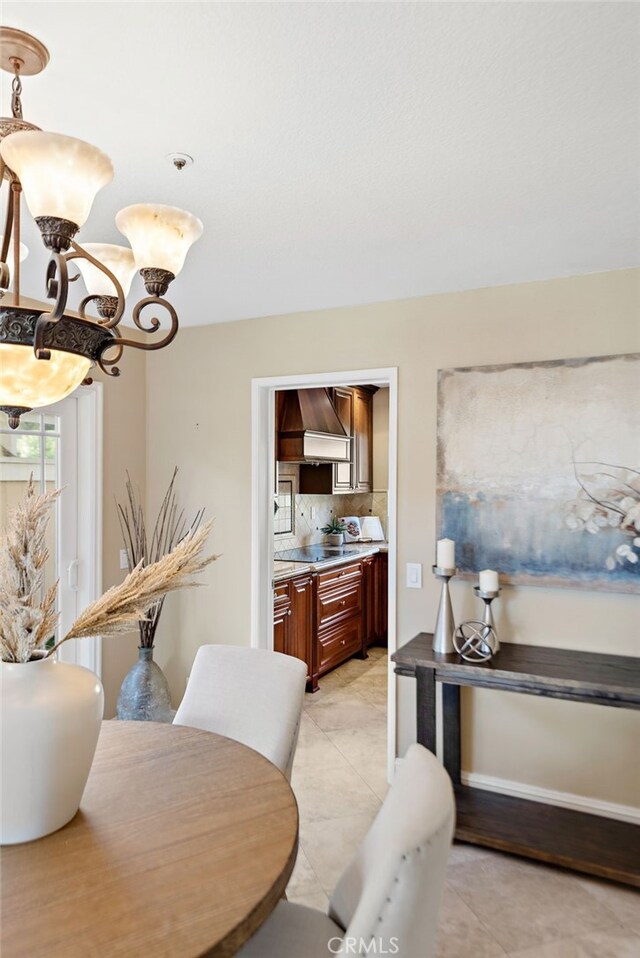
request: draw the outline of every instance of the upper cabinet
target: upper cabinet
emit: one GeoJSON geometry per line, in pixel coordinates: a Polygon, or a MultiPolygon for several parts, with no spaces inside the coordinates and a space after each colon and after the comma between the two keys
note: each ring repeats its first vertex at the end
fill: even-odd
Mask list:
{"type": "Polygon", "coordinates": [[[373,391],[360,387],[354,387],[353,392],[353,405],[354,421],[352,449],[353,465],[353,492],[371,492],[373,487],[373,457],[372,453],[373,439],[373,391]]]}
{"type": "MultiPolygon", "coordinates": [[[[340,421],[349,437],[354,437],[354,398],[353,389],[346,387],[336,387],[332,390],[334,405],[340,421]]],[[[353,441],[351,447],[351,454],[349,462],[334,464],[331,479],[333,485],[332,492],[348,492],[352,490],[354,476],[353,453],[353,441]]]]}
{"type": "Polygon", "coordinates": [[[372,453],[373,437],[373,397],[377,387],[367,386],[341,387],[331,389],[331,398],[339,419],[346,433],[351,438],[351,454],[349,462],[323,463],[318,465],[304,464],[300,465],[300,476],[299,491],[303,494],[332,494],[362,492],[371,492],[373,488],[373,457],[372,453]]]}

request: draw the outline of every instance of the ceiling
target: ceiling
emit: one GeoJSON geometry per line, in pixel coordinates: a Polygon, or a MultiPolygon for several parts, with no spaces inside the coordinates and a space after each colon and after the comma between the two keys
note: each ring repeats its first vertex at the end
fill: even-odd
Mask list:
{"type": "MultiPolygon", "coordinates": [[[[640,263],[640,6],[629,3],[56,3],[2,2],[2,22],[33,32],[50,48],[51,62],[44,74],[24,80],[24,116],[44,128],[81,137],[107,151],[117,168],[114,182],[100,193],[79,240],[122,242],[113,222],[115,211],[132,202],[159,201],[188,208],[204,221],[205,231],[171,290],[183,324],[203,324],[629,267],[640,263]],[[178,174],[165,157],[174,150],[192,154],[196,164],[178,174]]],[[[24,293],[41,296],[46,257],[32,232],[24,293]]],[[[2,74],[2,113],[8,113],[10,78],[2,74]]]]}

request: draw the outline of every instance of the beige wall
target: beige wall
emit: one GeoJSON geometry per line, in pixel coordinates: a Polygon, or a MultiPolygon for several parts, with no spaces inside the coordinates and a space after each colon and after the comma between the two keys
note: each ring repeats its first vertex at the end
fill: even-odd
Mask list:
{"type": "MultiPolygon", "coordinates": [[[[144,496],[146,485],[146,423],[145,352],[128,349],[119,365],[122,373],[117,380],[93,373],[95,379],[104,383],[103,393],[104,411],[103,482],[103,590],[123,580],[125,573],[119,569],[119,552],[123,545],[113,497],[122,500],[126,470],[139,485],[144,496]]],[[[105,718],[113,716],[120,686],[125,674],[137,659],[137,632],[126,635],[117,635],[104,638],[102,644],[102,679],[105,690],[105,718]]]]}
{"type": "MultiPolygon", "coordinates": [[[[356,354],[362,368],[399,367],[398,490],[398,637],[401,644],[434,624],[438,586],[428,572],[435,550],[436,370],[442,367],[525,361],[637,351],[640,347],[640,270],[586,276],[183,330],[171,348],[150,357],[147,367],[147,489],[150,504],[155,508],[174,464],[180,465],[185,502],[190,507],[205,506],[217,519],[212,546],[223,555],[206,573],[206,587],[169,598],[157,645],[157,659],[166,670],[176,701],[180,698],[196,648],[204,642],[249,643],[250,618],[251,476],[251,378],[255,377],[331,371],[352,366],[356,354]],[[422,562],[425,586],[422,591],[404,588],[404,563],[422,562]]],[[[497,693],[471,693],[467,701],[463,764],[476,772],[631,805],[639,801],[631,763],[640,731],[640,713],[497,693]]],[[[514,641],[614,653],[639,654],[637,596],[521,587],[505,588],[497,611],[501,633],[514,641]]],[[[414,683],[399,679],[399,754],[415,736],[414,683]]],[[[453,597],[457,615],[467,617],[477,610],[468,583],[453,582],[453,597]]],[[[120,450],[118,476],[138,447],[132,438],[128,457],[120,450]]]]}

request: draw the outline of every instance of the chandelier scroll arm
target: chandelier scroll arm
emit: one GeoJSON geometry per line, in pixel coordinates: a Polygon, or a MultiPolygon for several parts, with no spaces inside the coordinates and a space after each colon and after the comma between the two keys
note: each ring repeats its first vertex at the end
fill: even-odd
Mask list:
{"type": "Polygon", "coordinates": [[[21,277],[20,256],[21,214],[21,210],[20,206],[22,187],[17,177],[12,175],[10,190],[13,201],[12,207],[13,213],[13,289],[15,302],[19,302],[20,294],[20,281],[21,277]]]}
{"type": "Polygon", "coordinates": [[[115,356],[111,359],[105,359],[104,356],[100,356],[97,361],[99,367],[105,375],[112,377],[118,377],[120,374],[120,368],[116,365],[120,360],[124,350],[124,343],[112,343],[107,344],[105,351],[117,345],[117,351],[115,356]]]}
{"type": "MultiPolygon", "coordinates": [[[[14,216],[15,194],[12,188],[11,179],[8,185],[7,205],[0,257],[0,289],[8,289],[10,282],[10,274],[8,260],[8,255],[13,227],[14,216]]],[[[0,186],[2,185],[7,167],[0,157],[0,186]]],[[[12,172],[9,177],[13,178],[12,172]]]]}
{"type": "MultiPolygon", "coordinates": [[[[103,272],[114,286],[115,292],[113,299],[117,300],[117,304],[114,304],[115,313],[107,318],[96,318],[86,315],[86,307],[89,303],[94,301],[101,304],[105,297],[98,294],[89,295],[82,300],[78,308],[79,313],[83,319],[90,319],[109,329],[115,328],[121,320],[125,309],[126,299],[122,286],[114,273],[99,260],[92,255],[73,239],[71,245],[73,252],[66,253],[65,258],[67,262],[81,258],[86,260],[103,272]]],[[[77,279],[76,275],[73,280],[77,279]]]]}
{"type": "Polygon", "coordinates": [[[153,334],[159,331],[161,327],[160,321],[155,317],[149,319],[149,326],[145,326],[141,320],[141,313],[147,306],[154,305],[164,308],[168,312],[171,322],[171,326],[162,339],[154,342],[141,342],[131,339],[119,337],[114,338],[112,345],[130,346],[134,348],[149,351],[161,349],[170,344],[178,333],[179,322],[177,313],[173,306],[164,298],[153,296],[149,296],[139,301],[133,309],[132,317],[137,328],[146,333],[153,334]]]}
{"type": "Polygon", "coordinates": [[[144,325],[141,319],[142,310],[151,305],[163,307],[168,312],[171,322],[170,328],[162,338],[154,342],[144,342],[116,335],[104,348],[97,360],[99,368],[108,376],[120,376],[120,370],[116,364],[120,359],[126,347],[131,347],[139,350],[150,351],[161,349],[171,343],[178,332],[179,322],[177,313],[173,306],[165,299],[154,296],[149,296],[139,301],[133,309],[132,317],[137,328],[144,332],[152,335],[161,329],[161,322],[156,317],[150,318],[148,327],[144,325]],[[115,347],[117,351],[114,357],[110,359],[106,359],[104,354],[115,347]]]}
{"type": "Polygon", "coordinates": [[[47,297],[56,300],[50,312],[44,312],[39,316],[34,333],[34,352],[37,359],[49,360],[51,356],[50,350],[44,347],[44,337],[46,329],[51,325],[56,324],[63,317],[67,302],[69,282],[67,263],[63,254],[53,250],[48,266],[46,275],[47,285],[47,297]]]}
{"type": "MultiPolygon", "coordinates": [[[[124,351],[124,345],[119,342],[115,342],[115,336],[110,342],[106,343],[104,348],[96,360],[99,367],[107,376],[116,377],[120,376],[120,370],[117,364],[120,360],[124,351]],[[106,358],[106,355],[109,351],[115,348],[115,354],[110,358],[106,358]]],[[[117,326],[114,331],[117,337],[120,331],[117,326]]]]}

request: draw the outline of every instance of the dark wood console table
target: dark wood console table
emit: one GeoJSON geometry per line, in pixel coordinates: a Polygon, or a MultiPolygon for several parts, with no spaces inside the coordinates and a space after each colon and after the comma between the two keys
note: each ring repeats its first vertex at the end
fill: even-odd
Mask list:
{"type": "Polygon", "coordinates": [[[491,662],[478,664],[465,663],[457,654],[447,655],[432,651],[432,634],[421,633],[392,655],[396,673],[417,678],[417,741],[436,752],[436,682],[443,683],[443,761],[456,789],[457,819],[456,838],[640,887],[640,827],[633,824],[461,785],[460,707],[460,686],[473,686],[640,710],[640,658],[599,654],[526,645],[504,644],[491,662]]]}

